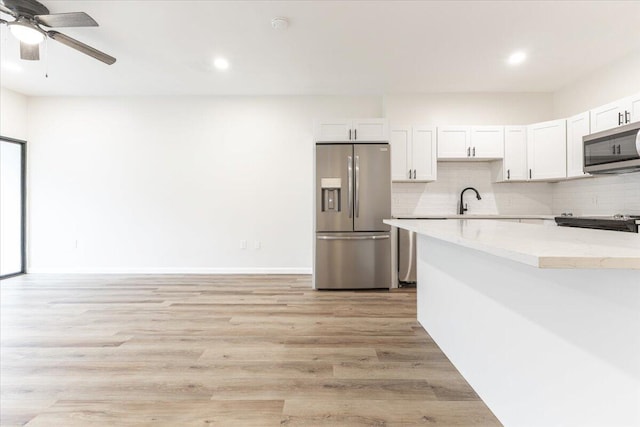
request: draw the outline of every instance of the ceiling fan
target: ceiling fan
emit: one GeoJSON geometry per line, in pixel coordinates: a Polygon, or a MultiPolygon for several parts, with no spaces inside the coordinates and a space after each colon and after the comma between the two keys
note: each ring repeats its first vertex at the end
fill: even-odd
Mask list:
{"type": "Polygon", "coordinates": [[[47,37],[79,51],[109,65],[114,64],[117,59],[109,55],[57,31],[43,28],[78,27],[97,27],[98,23],[86,13],[78,12],[50,14],[48,8],[35,0],[0,0],[0,11],[13,17],[14,21],[6,21],[0,18],[0,23],[8,25],[11,32],[20,42],[20,57],[24,60],[39,60],[39,44],[47,37]]]}

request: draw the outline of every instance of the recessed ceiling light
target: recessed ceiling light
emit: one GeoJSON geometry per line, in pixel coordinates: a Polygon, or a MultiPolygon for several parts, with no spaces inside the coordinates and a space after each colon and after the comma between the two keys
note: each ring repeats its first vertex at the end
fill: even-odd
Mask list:
{"type": "Polygon", "coordinates": [[[214,66],[219,70],[224,70],[228,69],[230,64],[229,63],[227,59],[219,57],[214,60],[214,66]]]}
{"type": "Polygon", "coordinates": [[[274,29],[279,30],[284,30],[288,28],[289,22],[287,18],[283,17],[276,17],[272,19],[271,24],[274,29]]]}
{"type": "Polygon", "coordinates": [[[19,65],[13,62],[6,61],[2,61],[2,69],[12,72],[21,72],[23,68],[19,65]]]}
{"type": "Polygon", "coordinates": [[[525,61],[525,60],[527,56],[525,52],[521,51],[517,51],[510,55],[507,61],[509,65],[516,65],[520,64],[525,61]]]}

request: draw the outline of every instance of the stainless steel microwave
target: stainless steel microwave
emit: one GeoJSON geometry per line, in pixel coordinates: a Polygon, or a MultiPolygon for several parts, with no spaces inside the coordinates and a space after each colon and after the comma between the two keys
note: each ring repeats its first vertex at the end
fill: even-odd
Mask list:
{"type": "Polygon", "coordinates": [[[627,125],[589,135],[583,137],[583,161],[584,171],[593,174],[614,174],[640,171],[640,122],[635,122],[627,125]]]}

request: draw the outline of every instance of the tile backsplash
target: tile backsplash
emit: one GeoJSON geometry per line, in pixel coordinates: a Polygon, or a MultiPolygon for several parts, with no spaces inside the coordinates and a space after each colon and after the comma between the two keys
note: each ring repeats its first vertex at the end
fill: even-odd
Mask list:
{"type": "Polygon", "coordinates": [[[600,176],[570,181],[560,182],[553,185],[553,208],[555,212],[571,212],[575,215],[609,215],[618,213],[640,215],[640,172],[628,174],[607,176],[600,176]]]}
{"type": "Polygon", "coordinates": [[[453,214],[457,213],[461,189],[469,186],[474,187],[480,192],[482,200],[477,200],[472,190],[465,193],[465,201],[468,205],[468,214],[558,214],[564,212],[572,212],[576,215],[610,215],[615,213],[640,214],[640,173],[622,175],[595,177],[556,183],[493,183],[490,162],[438,162],[438,181],[430,183],[392,183],[392,212],[393,216],[414,215],[453,214]]]}
{"type": "Polygon", "coordinates": [[[470,191],[465,192],[465,201],[468,205],[468,214],[551,214],[553,199],[552,184],[546,183],[493,183],[491,170],[489,162],[438,162],[438,177],[436,182],[426,183],[392,183],[392,212],[393,216],[410,215],[456,214],[461,190],[469,186],[477,188],[483,200],[477,200],[474,193],[470,191]]]}

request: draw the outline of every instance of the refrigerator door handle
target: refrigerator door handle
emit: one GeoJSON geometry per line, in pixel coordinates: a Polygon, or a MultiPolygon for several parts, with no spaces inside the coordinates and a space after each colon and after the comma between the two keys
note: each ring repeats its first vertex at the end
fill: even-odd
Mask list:
{"type": "Polygon", "coordinates": [[[355,218],[359,217],[359,186],[360,188],[359,181],[359,174],[360,170],[359,161],[359,156],[356,155],[355,158],[355,218]]]}
{"type": "Polygon", "coordinates": [[[388,239],[391,237],[388,235],[375,235],[373,236],[317,236],[317,240],[381,240],[388,239]]]}
{"type": "Polygon", "coordinates": [[[349,218],[353,218],[353,167],[352,156],[348,156],[347,160],[348,176],[348,196],[347,194],[348,202],[348,212],[349,218]]]}

